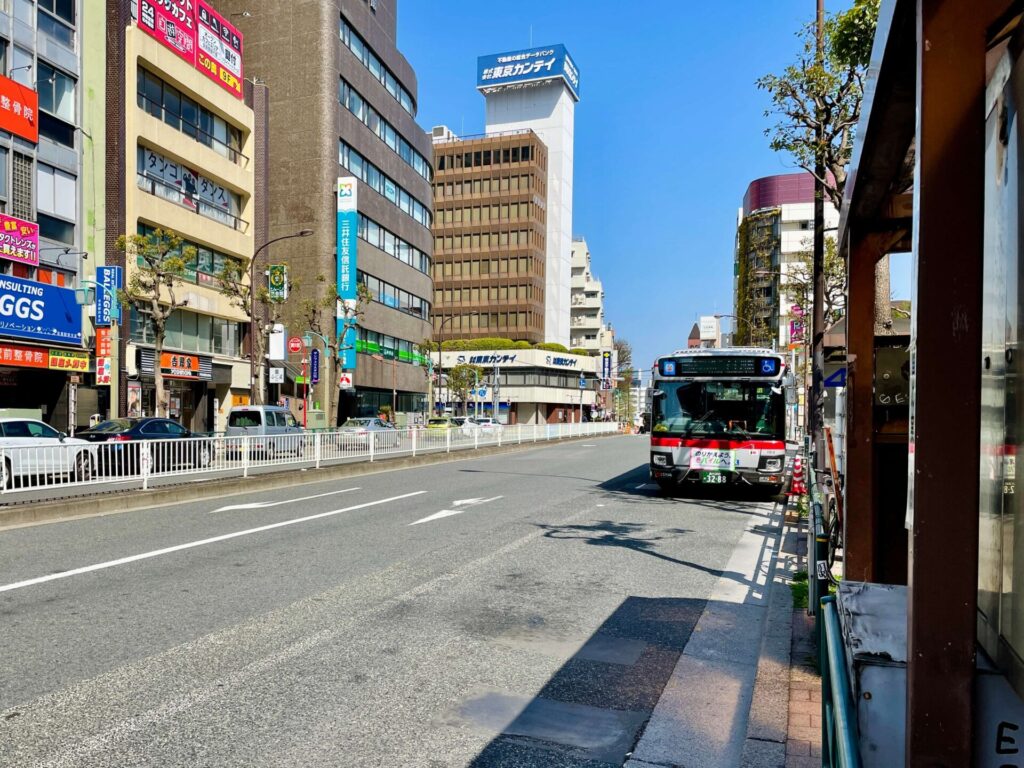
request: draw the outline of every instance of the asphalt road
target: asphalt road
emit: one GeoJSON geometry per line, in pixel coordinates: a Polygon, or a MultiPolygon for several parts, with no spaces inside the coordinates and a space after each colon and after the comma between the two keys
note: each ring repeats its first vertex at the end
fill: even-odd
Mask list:
{"type": "Polygon", "coordinates": [[[726,566],[752,518],[771,505],[724,499],[663,499],[646,483],[647,442],[643,437],[623,436],[336,481],[0,532],[0,766],[574,766],[621,766],[635,744],[718,582],[732,578],[726,566]]]}

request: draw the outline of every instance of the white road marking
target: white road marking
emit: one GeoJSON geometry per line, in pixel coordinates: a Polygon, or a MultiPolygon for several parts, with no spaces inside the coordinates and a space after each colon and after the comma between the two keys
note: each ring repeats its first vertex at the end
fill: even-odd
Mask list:
{"type": "Polygon", "coordinates": [[[594,444],[583,444],[582,447],[596,447],[596,445],[594,444]]]}
{"type": "Polygon", "coordinates": [[[83,574],[189,549],[266,531],[319,519],[424,494],[427,491],[417,491],[335,510],[279,522],[241,531],[221,535],[92,565],[0,586],[0,593],[83,574]]]}
{"type": "Polygon", "coordinates": [[[317,498],[360,490],[359,486],[330,492],[276,502],[256,502],[247,504],[231,505],[210,511],[211,514],[219,512],[236,510],[259,509],[267,508],[285,504],[299,502],[317,498]]]}
{"type": "Polygon", "coordinates": [[[503,496],[498,496],[485,499],[472,499],[455,501],[453,506],[460,506],[464,508],[451,510],[451,509],[442,510],[434,514],[416,521],[409,524],[410,526],[428,522],[459,514],[465,511],[465,507],[480,505],[503,498],[503,496]]]}
{"type": "Polygon", "coordinates": [[[637,485],[636,488],[638,490],[653,490],[658,488],[657,483],[642,483],[644,484],[637,485]]]}

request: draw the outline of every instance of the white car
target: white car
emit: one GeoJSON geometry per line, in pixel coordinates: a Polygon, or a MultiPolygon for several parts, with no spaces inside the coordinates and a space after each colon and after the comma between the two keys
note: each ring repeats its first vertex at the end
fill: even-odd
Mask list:
{"type": "Polygon", "coordinates": [[[70,481],[86,482],[94,478],[96,466],[96,447],[84,440],[70,437],[41,421],[24,418],[0,418],[0,488],[24,488],[31,484],[43,482],[49,477],[64,476],[70,481]]]}
{"type": "Polygon", "coordinates": [[[490,417],[479,417],[481,418],[472,419],[473,422],[483,435],[495,435],[501,432],[503,428],[501,423],[490,417]]]}

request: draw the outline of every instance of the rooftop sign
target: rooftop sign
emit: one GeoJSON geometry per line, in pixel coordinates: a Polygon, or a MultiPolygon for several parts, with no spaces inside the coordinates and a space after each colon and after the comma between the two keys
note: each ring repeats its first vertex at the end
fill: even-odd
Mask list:
{"type": "Polygon", "coordinates": [[[579,71],[563,44],[547,46],[478,57],[478,89],[485,94],[542,84],[560,79],[565,83],[575,100],[579,100],[579,71]]]}

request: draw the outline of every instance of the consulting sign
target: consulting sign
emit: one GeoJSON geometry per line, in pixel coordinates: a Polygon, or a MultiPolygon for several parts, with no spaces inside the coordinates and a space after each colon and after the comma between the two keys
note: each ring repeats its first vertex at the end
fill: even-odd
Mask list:
{"type": "Polygon", "coordinates": [[[521,50],[478,57],[478,90],[487,93],[536,85],[558,79],[563,80],[575,100],[579,100],[579,71],[563,44],[521,50]]]}
{"type": "Polygon", "coordinates": [[[336,285],[338,296],[336,327],[340,351],[341,369],[356,369],[356,329],[355,312],[357,308],[357,232],[358,224],[357,201],[357,179],[353,177],[339,177],[337,184],[337,276],[336,285]]]}
{"type": "Polygon", "coordinates": [[[74,291],[56,286],[8,276],[0,277],[0,335],[28,339],[80,345],[82,341],[82,311],[76,300],[74,291]]]}

